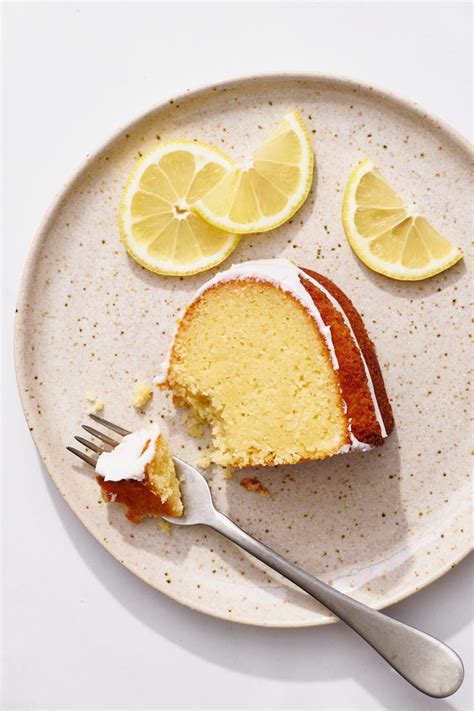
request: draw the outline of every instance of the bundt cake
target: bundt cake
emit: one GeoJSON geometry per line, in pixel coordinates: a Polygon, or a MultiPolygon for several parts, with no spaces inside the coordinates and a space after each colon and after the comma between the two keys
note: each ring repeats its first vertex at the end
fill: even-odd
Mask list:
{"type": "Polygon", "coordinates": [[[267,466],[317,460],[353,450],[366,450],[381,444],[394,427],[393,416],[374,349],[361,318],[347,296],[329,279],[284,259],[271,259],[238,264],[212,278],[199,289],[181,319],[158,384],[172,392],[175,405],[192,407],[194,414],[211,427],[212,445],[210,460],[224,467],[267,466]]]}
{"type": "Polygon", "coordinates": [[[156,423],[149,427],[138,430],[124,437],[117,447],[111,451],[102,453],[97,460],[96,468],[97,480],[101,488],[104,499],[108,502],[115,502],[125,505],[127,518],[134,523],[140,523],[142,517],[168,515],[178,517],[182,515],[183,507],[181,499],[179,482],[173,461],[167,444],[156,423]]]}

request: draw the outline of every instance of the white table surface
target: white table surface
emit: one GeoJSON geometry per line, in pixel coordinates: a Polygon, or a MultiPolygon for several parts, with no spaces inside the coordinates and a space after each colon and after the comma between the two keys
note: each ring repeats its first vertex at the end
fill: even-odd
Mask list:
{"type": "Polygon", "coordinates": [[[120,566],[91,537],[66,506],[41,465],[22,415],[14,378],[11,341],[16,294],[25,256],[49,201],[83,158],[121,124],[168,96],[199,85],[241,75],[282,70],[342,74],[370,82],[415,100],[468,136],[471,127],[470,10],[468,3],[327,3],[179,4],[100,3],[25,4],[16,2],[4,5],[3,186],[4,227],[3,232],[3,419],[3,708],[8,709],[187,709],[472,709],[472,561],[464,560],[454,571],[412,598],[393,607],[389,613],[445,639],[463,656],[467,672],[463,688],[447,702],[428,699],[408,686],[342,624],[320,629],[268,630],[230,624],[192,612],[152,590],[120,566]]]}

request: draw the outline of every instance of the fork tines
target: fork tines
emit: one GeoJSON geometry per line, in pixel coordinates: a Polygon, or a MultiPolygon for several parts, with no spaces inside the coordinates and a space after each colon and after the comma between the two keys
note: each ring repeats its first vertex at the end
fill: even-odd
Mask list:
{"type": "MultiPolygon", "coordinates": [[[[101,431],[87,425],[82,425],[83,429],[106,444],[109,448],[105,448],[80,436],[75,436],[75,439],[93,452],[100,454],[107,451],[117,446],[119,442],[101,431]]],[[[129,431],[109,421],[94,414],[90,414],[91,419],[104,427],[109,429],[118,434],[124,436],[131,433],[129,431]]],[[[67,446],[66,449],[94,468],[96,467],[97,459],[74,447],[67,446]]]]}
{"type": "Polygon", "coordinates": [[[127,430],[107,420],[96,415],[91,413],[89,416],[96,422],[113,431],[123,436],[130,434],[130,431],[127,430]]]}
{"type": "Polygon", "coordinates": [[[83,452],[73,447],[67,446],[66,449],[94,468],[94,470],[96,466],[97,460],[89,456],[83,452]]]}

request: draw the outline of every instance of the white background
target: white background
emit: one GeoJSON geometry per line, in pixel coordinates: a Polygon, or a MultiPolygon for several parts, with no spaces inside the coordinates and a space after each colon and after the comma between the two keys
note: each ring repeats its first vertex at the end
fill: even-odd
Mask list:
{"type": "Polygon", "coordinates": [[[413,99],[468,136],[471,127],[470,10],[468,3],[299,3],[175,4],[110,3],[12,4],[3,5],[3,268],[3,466],[3,708],[8,709],[152,709],[468,709],[472,707],[472,561],[463,561],[454,571],[411,599],[393,607],[389,613],[445,639],[463,655],[468,676],[461,690],[448,701],[432,701],[410,688],[342,624],[328,628],[277,631],[243,627],[199,615],[161,596],[124,570],[88,534],[65,505],[42,468],[23,419],[14,379],[12,357],[12,329],[16,294],[25,256],[46,206],[74,168],[116,128],[147,108],[188,88],[239,75],[282,70],[344,74],[379,85],[413,99]]]}

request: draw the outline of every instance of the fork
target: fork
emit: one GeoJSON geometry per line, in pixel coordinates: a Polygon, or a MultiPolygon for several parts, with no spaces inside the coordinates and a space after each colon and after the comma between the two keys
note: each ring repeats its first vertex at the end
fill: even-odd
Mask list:
{"type": "MultiPolygon", "coordinates": [[[[452,695],[460,686],[464,677],[464,668],[460,657],[448,646],[434,637],[370,608],[342,593],[298,567],[270,548],[252,537],[214,507],[209,487],[205,478],[198,470],[178,458],[173,457],[181,482],[182,495],[185,504],[183,517],[162,516],[172,524],[185,526],[200,524],[210,527],[233,542],[299,587],[333,613],[368,643],[396,671],[408,682],[420,691],[432,697],[443,698],[452,695]]],[[[101,431],[87,425],[82,425],[83,429],[109,447],[114,448],[120,442],[101,431]]],[[[122,437],[130,433],[128,430],[91,413],[92,420],[122,437]]],[[[76,440],[93,452],[99,454],[109,449],[76,435],[76,440]]],[[[66,448],[95,469],[97,460],[82,451],[72,447],[66,448]]]]}

